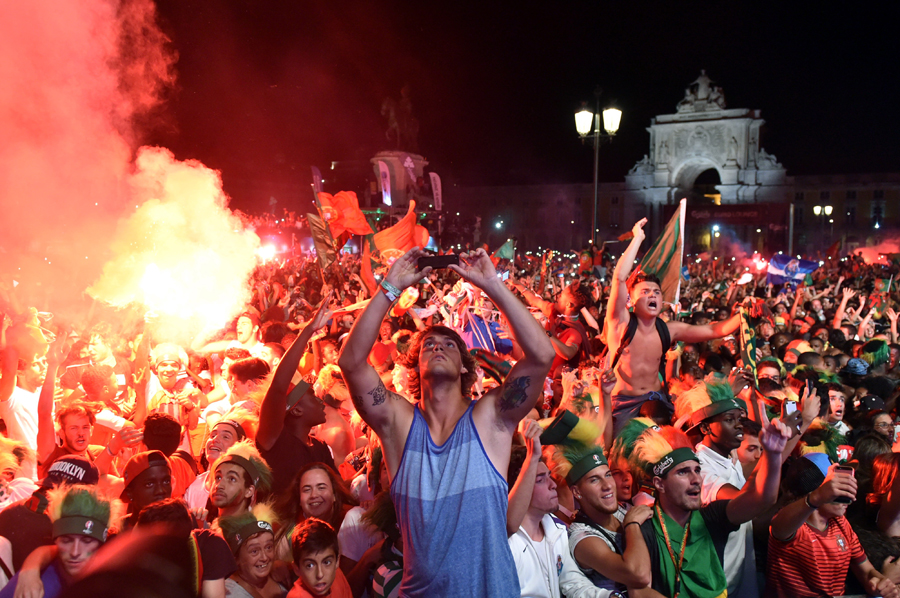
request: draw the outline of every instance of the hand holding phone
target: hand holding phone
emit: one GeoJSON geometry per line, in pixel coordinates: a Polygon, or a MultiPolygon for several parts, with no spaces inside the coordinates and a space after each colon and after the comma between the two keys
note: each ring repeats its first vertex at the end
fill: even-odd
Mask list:
{"type": "Polygon", "coordinates": [[[430,266],[434,269],[447,268],[451,265],[459,265],[459,256],[455,254],[447,254],[449,255],[433,256],[427,256],[419,257],[417,261],[417,268],[420,270],[430,266]]]}
{"type": "Polygon", "coordinates": [[[835,465],[833,469],[835,476],[849,477],[853,483],[854,489],[854,497],[843,495],[836,497],[832,502],[840,504],[849,504],[853,502],[855,495],[855,488],[856,484],[855,477],[855,471],[852,467],[840,465],[835,465]]]}

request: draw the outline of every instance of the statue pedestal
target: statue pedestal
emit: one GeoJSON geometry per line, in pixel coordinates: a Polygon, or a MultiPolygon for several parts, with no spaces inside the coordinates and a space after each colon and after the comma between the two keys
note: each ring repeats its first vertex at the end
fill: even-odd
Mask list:
{"type": "MultiPolygon", "coordinates": [[[[381,181],[379,162],[384,162],[388,167],[390,186],[390,199],[392,207],[407,208],[418,179],[424,177],[424,167],[430,164],[421,155],[400,151],[381,151],[370,159],[376,176],[376,180],[381,181]]],[[[384,193],[381,182],[378,189],[384,193]]],[[[384,195],[383,200],[388,199],[384,195]]]]}

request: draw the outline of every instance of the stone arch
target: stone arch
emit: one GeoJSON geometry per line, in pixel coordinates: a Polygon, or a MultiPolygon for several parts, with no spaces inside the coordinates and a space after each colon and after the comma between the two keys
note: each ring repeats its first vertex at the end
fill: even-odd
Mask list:
{"type": "Polygon", "coordinates": [[[723,180],[723,173],[721,165],[708,158],[695,156],[687,159],[681,163],[673,173],[672,178],[672,185],[678,188],[688,190],[693,189],[697,177],[702,173],[708,170],[713,169],[718,172],[720,180],[723,180]]]}

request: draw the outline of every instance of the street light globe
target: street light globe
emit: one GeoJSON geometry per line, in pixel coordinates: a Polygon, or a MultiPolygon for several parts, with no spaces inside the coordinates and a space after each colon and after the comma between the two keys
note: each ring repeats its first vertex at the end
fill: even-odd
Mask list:
{"type": "Polygon", "coordinates": [[[602,113],[604,126],[605,131],[610,135],[615,135],[619,128],[623,111],[613,107],[609,107],[604,109],[602,113]]]}
{"type": "Polygon", "coordinates": [[[580,136],[584,137],[591,133],[594,119],[594,114],[584,105],[580,111],[575,114],[576,129],[580,136]]]}
{"type": "Polygon", "coordinates": [[[828,205],[824,207],[824,210],[825,214],[830,216],[832,214],[833,210],[833,206],[829,205],[828,205]]]}
{"type": "Polygon", "coordinates": [[[813,209],[815,215],[817,216],[821,214],[822,212],[822,206],[816,205],[813,209]]]}
{"type": "Polygon", "coordinates": [[[495,224],[495,228],[498,229],[502,228],[501,227],[501,223],[500,222],[496,222],[495,224]]]}
{"type": "Polygon", "coordinates": [[[718,232],[720,230],[719,225],[713,225],[712,229],[714,232],[718,232]]]}

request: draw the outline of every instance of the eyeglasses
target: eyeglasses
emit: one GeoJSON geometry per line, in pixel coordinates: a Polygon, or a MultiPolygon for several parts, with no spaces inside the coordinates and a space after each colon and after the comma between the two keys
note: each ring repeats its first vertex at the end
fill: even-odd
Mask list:
{"type": "Polygon", "coordinates": [[[889,428],[893,427],[893,424],[889,423],[878,423],[880,424],[876,424],[872,427],[880,429],[889,428]]]}

